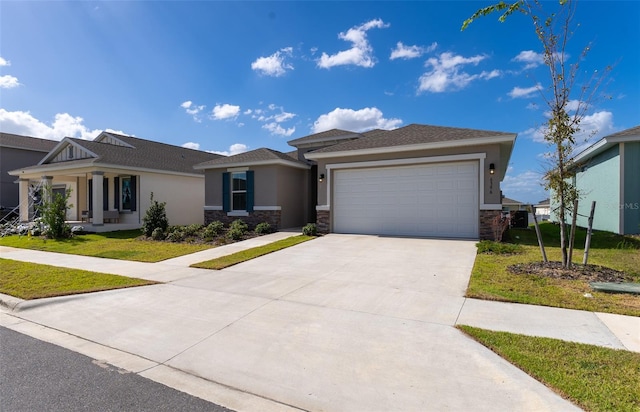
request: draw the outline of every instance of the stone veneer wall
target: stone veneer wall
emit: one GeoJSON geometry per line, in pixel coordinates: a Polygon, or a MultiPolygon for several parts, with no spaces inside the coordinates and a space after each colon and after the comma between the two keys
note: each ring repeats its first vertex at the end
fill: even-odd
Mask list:
{"type": "Polygon", "coordinates": [[[263,222],[267,222],[275,230],[280,229],[281,219],[281,210],[264,210],[249,212],[249,216],[228,216],[226,211],[219,210],[204,210],[204,217],[205,225],[207,225],[214,221],[220,221],[228,226],[232,221],[239,219],[243,220],[252,230],[256,225],[263,222]]]}
{"type": "Polygon", "coordinates": [[[480,220],[479,230],[479,234],[480,240],[495,240],[492,226],[492,222],[494,218],[502,213],[500,210],[480,210],[479,218],[480,220]]]}
{"type": "Polygon", "coordinates": [[[330,221],[330,211],[326,210],[318,210],[316,214],[317,216],[316,223],[317,229],[319,233],[325,234],[329,233],[330,221]]]}

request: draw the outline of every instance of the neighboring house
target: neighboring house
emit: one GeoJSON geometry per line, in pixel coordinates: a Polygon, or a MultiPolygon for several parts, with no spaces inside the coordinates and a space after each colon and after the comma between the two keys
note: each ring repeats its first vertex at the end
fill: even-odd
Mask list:
{"type": "Polygon", "coordinates": [[[534,204],[535,214],[538,220],[545,221],[549,220],[550,216],[550,199],[546,199],[541,201],[537,204],[535,206],[534,204]]]}
{"type": "Polygon", "coordinates": [[[502,201],[502,210],[506,212],[508,211],[511,212],[524,210],[528,210],[527,205],[522,202],[512,199],[503,196],[502,201]]]}
{"type": "Polygon", "coordinates": [[[492,238],[491,220],[502,210],[500,188],[516,137],[511,133],[412,124],[392,131],[377,130],[361,133],[334,129],[293,140],[288,143],[297,149],[296,154],[286,154],[267,149],[261,149],[200,164],[195,169],[205,171],[205,222],[242,218],[253,224],[265,219],[277,227],[300,226],[308,222],[316,222],[320,231],[325,232],[464,238],[492,238]]]}
{"type": "Polygon", "coordinates": [[[19,205],[19,195],[18,184],[16,184],[16,178],[8,174],[9,171],[22,167],[33,165],[37,163],[51,150],[59,143],[56,141],[6,133],[0,133],[0,208],[6,213],[11,211],[19,205]]]}
{"type": "MultiPolygon", "coordinates": [[[[577,222],[579,226],[586,227],[592,201],[596,201],[596,205],[593,223],[593,228],[597,230],[603,230],[621,234],[640,234],[640,125],[632,128],[604,137],[577,155],[574,159],[574,163],[578,169],[574,182],[581,195],[579,203],[577,222]]],[[[552,212],[552,219],[557,219],[552,212]]],[[[554,206],[552,201],[552,211],[554,206]]]]}
{"type": "Polygon", "coordinates": [[[80,222],[84,221],[88,231],[102,231],[135,228],[140,228],[145,213],[151,203],[150,199],[152,192],[155,200],[166,203],[166,212],[170,224],[179,225],[203,223],[202,208],[204,201],[204,172],[192,168],[196,164],[223,156],[104,131],[92,141],[66,137],[44,156],[37,165],[15,169],[9,173],[19,179],[20,207],[20,221],[29,221],[29,189],[44,184],[61,193],[68,189],[72,192],[69,201],[71,207],[67,213],[67,220],[80,222]]]}

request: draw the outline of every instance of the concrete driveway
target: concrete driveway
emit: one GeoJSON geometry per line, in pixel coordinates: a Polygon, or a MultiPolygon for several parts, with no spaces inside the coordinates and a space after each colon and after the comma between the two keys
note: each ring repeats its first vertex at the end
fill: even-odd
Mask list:
{"type": "MultiPolygon", "coordinates": [[[[22,308],[16,316],[144,359],[135,373],[189,389],[186,377],[175,379],[166,377],[177,370],[199,377],[214,385],[230,388],[241,397],[253,397],[268,403],[244,403],[232,398],[214,399],[231,408],[347,411],[508,410],[530,411],[551,410],[579,410],[538,382],[453,328],[465,302],[463,296],[475,256],[475,241],[396,238],[333,234],[220,271],[174,268],[182,274],[169,284],[46,300],[22,308]]],[[[157,267],[167,273],[169,263],[157,267]]]]}

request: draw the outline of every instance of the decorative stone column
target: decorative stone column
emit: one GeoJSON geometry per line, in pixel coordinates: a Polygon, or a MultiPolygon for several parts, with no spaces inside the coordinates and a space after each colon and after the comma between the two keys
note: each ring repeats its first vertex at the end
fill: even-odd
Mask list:
{"type": "Polygon", "coordinates": [[[104,176],[104,172],[100,171],[93,171],[92,174],[92,193],[89,195],[92,196],[92,222],[93,226],[101,226],[104,224],[103,203],[103,192],[104,176]]]}
{"type": "Polygon", "coordinates": [[[28,222],[29,220],[30,205],[29,188],[30,183],[28,179],[19,179],[19,218],[20,222],[28,222]]]}

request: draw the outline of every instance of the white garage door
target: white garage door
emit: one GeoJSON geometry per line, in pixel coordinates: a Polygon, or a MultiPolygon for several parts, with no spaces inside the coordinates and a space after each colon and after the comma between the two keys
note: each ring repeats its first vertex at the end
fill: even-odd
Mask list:
{"type": "Polygon", "coordinates": [[[478,162],[455,162],[396,167],[338,170],[334,173],[333,212],[334,232],[342,233],[471,238],[478,238],[478,162]]]}

